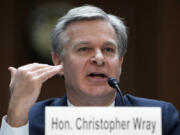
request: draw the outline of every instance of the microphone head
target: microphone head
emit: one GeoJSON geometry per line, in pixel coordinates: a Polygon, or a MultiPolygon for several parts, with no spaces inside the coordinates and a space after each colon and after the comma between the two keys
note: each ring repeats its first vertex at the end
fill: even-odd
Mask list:
{"type": "Polygon", "coordinates": [[[118,93],[119,93],[121,97],[122,103],[124,106],[126,105],[123,95],[118,85],[118,81],[116,79],[112,78],[108,78],[108,80],[107,80],[109,85],[113,88],[115,88],[118,93]]]}
{"type": "Polygon", "coordinates": [[[108,78],[108,80],[107,80],[109,85],[113,88],[116,88],[117,84],[118,86],[118,81],[116,79],[112,78],[108,78]]]}

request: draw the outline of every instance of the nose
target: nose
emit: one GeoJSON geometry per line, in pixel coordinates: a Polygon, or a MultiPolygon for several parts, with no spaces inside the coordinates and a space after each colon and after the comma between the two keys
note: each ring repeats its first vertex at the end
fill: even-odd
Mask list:
{"type": "Polygon", "coordinates": [[[101,50],[96,50],[90,61],[91,61],[91,64],[94,64],[98,66],[101,66],[105,64],[105,59],[103,54],[101,50]]]}

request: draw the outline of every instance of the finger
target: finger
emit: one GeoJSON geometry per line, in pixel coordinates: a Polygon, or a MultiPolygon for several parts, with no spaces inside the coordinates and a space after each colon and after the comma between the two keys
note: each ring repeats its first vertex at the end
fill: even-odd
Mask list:
{"type": "Polygon", "coordinates": [[[36,70],[40,68],[50,67],[52,65],[45,64],[34,63],[30,64],[23,66],[18,69],[21,69],[27,71],[32,71],[36,70]]]}
{"type": "Polygon", "coordinates": [[[9,67],[8,70],[9,70],[11,74],[11,78],[15,78],[14,77],[16,73],[17,69],[13,67],[9,67]]]}
{"type": "Polygon", "coordinates": [[[61,71],[62,67],[61,65],[57,66],[53,66],[53,68],[49,69],[38,75],[33,78],[36,80],[38,80],[42,83],[49,79],[50,78],[54,76],[61,71]]]}
{"type": "MultiPolygon", "coordinates": [[[[62,65],[57,65],[59,66],[50,66],[38,69],[36,71],[32,72],[34,76],[38,76],[44,73],[55,68],[59,68],[62,69],[62,65]]],[[[60,71],[59,70],[59,72],[60,72],[60,71]]],[[[46,74],[44,74],[44,75],[45,75],[46,74]]]]}

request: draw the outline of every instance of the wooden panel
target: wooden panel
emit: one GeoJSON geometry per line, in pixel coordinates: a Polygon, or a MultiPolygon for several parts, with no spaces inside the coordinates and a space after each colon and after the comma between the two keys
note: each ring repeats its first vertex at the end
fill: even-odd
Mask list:
{"type": "Polygon", "coordinates": [[[160,14],[159,15],[159,20],[160,22],[158,32],[159,30],[158,53],[158,85],[158,96],[162,99],[167,100],[165,101],[170,101],[175,104],[178,109],[180,110],[180,102],[179,98],[180,92],[180,84],[179,86],[180,80],[180,36],[179,38],[180,32],[180,5],[179,1],[167,1],[167,0],[163,3],[159,3],[160,14]]]}

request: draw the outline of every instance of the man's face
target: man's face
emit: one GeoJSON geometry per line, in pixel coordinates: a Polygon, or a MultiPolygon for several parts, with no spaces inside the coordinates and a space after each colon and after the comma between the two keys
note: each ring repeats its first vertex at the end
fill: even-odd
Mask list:
{"type": "Polygon", "coordinates": [[[122,56],[120,59],[118,52],[118,48],[116,40],[116,35],[114,30],[112,26],[107,22],[103,20],[98,19],[98,20],[85,21],[75,22],[68,25],[66,29],[66,33],[69,39],[65,47],[65,55],[63,60],[65,83],[66,90],[69,95],[77,97],[85,96],[93,98],[102,97],[115,94],[115,91],[111,88],[109,86],[107,82],[107,77],[113,77],[119,80],[119,77],[121,73],[121,67],[123,59],[122,56]]]}

